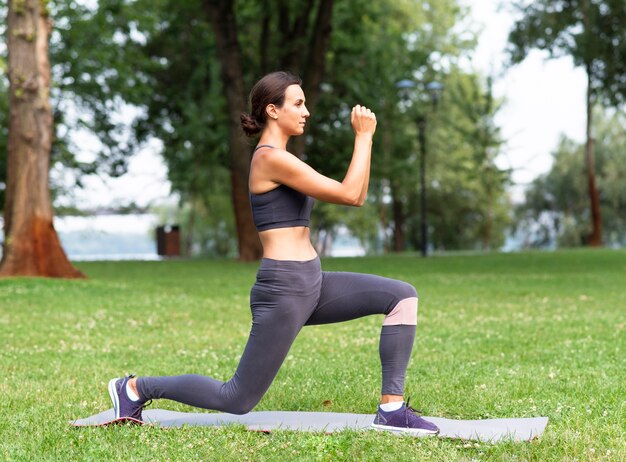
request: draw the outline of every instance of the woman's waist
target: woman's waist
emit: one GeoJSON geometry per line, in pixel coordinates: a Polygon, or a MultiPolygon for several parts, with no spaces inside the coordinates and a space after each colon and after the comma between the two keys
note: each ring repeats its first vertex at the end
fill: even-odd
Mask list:
{"type": "Polygon", "coordinates": [[[282,228],[270,230],[259,233],[259,235],[263,249],[263,257],[274,260],[301,261],[309,261],[317,258],[317,253],[311,242],[310,237],[309,229],[304,227],[295,227],[291,228],[282,228]]]}

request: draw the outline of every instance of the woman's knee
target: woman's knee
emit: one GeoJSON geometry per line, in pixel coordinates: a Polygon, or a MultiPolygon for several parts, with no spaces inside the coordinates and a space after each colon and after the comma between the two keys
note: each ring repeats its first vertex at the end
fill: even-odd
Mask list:
{"type": "Polygon", "coordinates": [[[399,287],[397,295],[400,299],[413,298],[418,298],[418,296],[416,288],[412,285],[406,282],[400,281],[401,283],[399,287]]]}
{"type": "Polygon", "coordinates": [[[386,316],[383,325],[417,325],[418,297],[415,287],[407,283],[398,281],[400,283],[395,294],[398,299],[398,301],[392,309],[386,316]]]}
{"type": "Polygon", "coordinates": [[[255,407],[259,400],[255,399],[251,399],[242,399],[232,403],[225,411],[226,412],[238,415],[242,415],[248,413],[255,407]]]}

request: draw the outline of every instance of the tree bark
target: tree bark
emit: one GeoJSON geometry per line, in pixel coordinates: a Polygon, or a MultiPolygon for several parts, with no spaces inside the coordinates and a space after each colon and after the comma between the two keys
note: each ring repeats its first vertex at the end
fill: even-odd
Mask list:
{"type": "Polygon", "coordinates": [[[53,212],[49,188],[49,168],[53,134],[53,118],[49,100],[50,80],[50,66],[48,58],[48,42],[51,26],[44,2],[37,0],[24,0],[19,2],[8,1],[8,41],[10,96],[10,110],[7,173],[7,187],[5,199],[4,221],[5,239],[3,258],[0,264],[0,276],[35,276],[77,278],[85,276],[73,267],[65,254],[53,225],[53,212]]]}
{"type": "Polygon", "coordinates": [[[587,169],[588,189],[591,206],[592,227],[592,231],[588,238],[587,245],[596,247],[602,246],[602,224],[599,194],[596,187],[595,178],[594,141],[592,135],[593,99],[592,95],[591,74],[591,67],[589,64],[586,69],[588,78],[587,97],[586,146],[585,150],[587,169]]]}
{"type": "Polygon", "coordinates": [[[245,261],[251,261],[259,259],[262,254],[262,248],[253,221],[249,201],[248,181],[250,161],[250,147],[241,129],[240,122],[240,114],[246,110],[246,104],[240,46],[237,35],[237,29],[232,0],[204,0],[204,6],[215,33],[216,47],[221,67],[221,78],[228,106],[229,126],[229,147],[231,155],[231,191],[238,238],[239,259],[245,261]]]}

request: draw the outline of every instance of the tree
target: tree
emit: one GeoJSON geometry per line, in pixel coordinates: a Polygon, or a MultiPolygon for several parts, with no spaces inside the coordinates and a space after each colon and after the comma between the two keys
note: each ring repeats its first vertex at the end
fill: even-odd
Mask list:
{"type": "MultiPolygon", "coordinates": [[[[588,205],[586,206],[586,184],[581,173],[584,169],[584,146],[563,136],[553,154],[553,163],[549,172],[535,179],[527,190],[525,201],[516,211],[518,224],[517,229],[529,246],[543,246],[555,244],[565,247],[585,245],[589,235],[588,205]]],[[[597,135],[597,178],[602,194],[600,198],[603,218],[603,242],[609,245],[620,246],[626,245],[626,186],[623,179],[626,174],[626,133],[623,128],[626,124],[626,114],[619,112],[611,114],[596,108],[594,116],[594,131],[597,135]]]]}
{"type": "MultiPolygon", "coordinates": [[[[6,59],[6,50],[4,47],[4,41],[0,41],[0,207],[4,207],[6,186],[6,158],[8,142],[9,96],[8,88],[9,86],[7,75],[8,70],[6,59]]],[[[5,2],[0,1],[0,17],[6,17],[7,13],[7,6],[5,2]]],[[[0,22],[0,37],[5,37],[6,25],[0,22]]]]}
{"type": "Polygon", "coordinates": [[[456,68],[451,70],[445,82],[445,92],[435,123],[432,141],[434,162],[430,167],[433,180],[429,213],[432,217],[433,243],[436,248],[480,248],[484,250],[498,249],[503,243],[505,230],[510,221],[509,217],[510,201],[505,189],[510,183],[510,171],[499,169],[495,162],[503,142],[494,120],[501,104],[493,98],[491,78],[484,79],[480,76],[465,73],[456,68]]]}
{"type": "Polygon", "coordinates": [[[242,54],[238,37],[236,19],[233,2],[229,0],[204,0],[203,4],[214,30],[217,55],[221,64],[220,68],[221,82],[226,96],[228,120],[228,143],[231,163],[230,167],[231,175],[231,192],[239,243],[239,258],[245,261],[254,260],[260,258],[262,251],[259,239],[255,229],[249,205],[248,177],[249,171],[249,148],[240,127],[240,116],[246,109],[246,104],[242,54]]]}
{"type": "Polygon", "coordinates": [[[409,213],[410,192],[414,191],[416,166],[411,158],[413,133],[410,128],[414,126],[414,121],[403,118],[399,112],[397,82],[408,77],[425,76],[434,65],[434,57],[439,53],[451,55],[456,47],[450,45],[454,38],[450,31],[458,12],[454,1],[443,1],[433,8],[410,1],[392,1],[370,2],[355,0],[337,4],[333,22],[334,35],[328,65],[329,71],[324,83],[326,89],[320,96],[318,113],[313,115],[314,122],[309,132],[313,141],[307,148],[307,160],[318,170],[327,175],[340,178],[350,161],[349,152],[353,136],[348,117],[350,106],[357,103],[365,104],[377,113],[379,122],[373,148],[370,188],[370,200],[377,209],[383,233],[387,235],[391,227],[391,247],[385,242],[384,247],[400,251],[405,250],[406,221],[409,213]],[[330,152],[344,155],[329,155],[330,152]],[[360,11],[356,18],[354,11],[360,11]]]}
{"type": "Polygon", "coordinates": [[[587,74],[587,113],[585,154],[587,170],[587,180],[592,222],[592,230],[586,242],[592,246],[602,245],[602,222],[599,191],[596,185],[595,170],[592,108],[597,103],[608,105],[618,105],[626,102],[626,5],[623,0],[541,0],[537,1],[517,3],[516,9],[523,16],[516,21],[509,37],[512,62],[521,62],[532,47],[549,51],[551,58],[569,54],[577,66],[582,66],[587,74]]]}
{"type": "MultiPolygon", "coordinates": [[[[226,95],[229,124],[229,150],[231,154],[231,183],[233,202],[239,239],[239,257],[244,260],[251,260],[259,258],[262,250],[255,230],[249,205],[248,177],[249,171],[249,148],[240,130],[240,115],[246,108],[243,62],[243,55],[236,21],[237,17],[233,0],[204,0],[204,4],[215,34],[216,52],[220,62],[222,86],[226,95]]],[[[273,8],[266,1],[261,33],[261,65],[266,66],[272,61],[276,68],[289,69],[302,75],[310,109],[314,108],[324,68],[325,57],[330,33],[330,21],[332,16],[333,0],[318,0],[316,9],[314,1],[291,2],[298,4],[298,9],[291,8],[279,1],[273,8]],[[269,37],[272,31],[278,31],[278,42],[284,46],[279,58],[269,61],[266,49],[270,46],[269,37]],[[272,24],[272,18],[268,15],[271,10],[277,10],[278,24],[272,24]],[[308,49],[303,46],[307,37],[311,37],[308,49]],[[315,13],[314,23],[309,17],[315,13]]]]}
{"type": "Polygon", "coordinates": [[[8,114],[9,116],[8,82],[6,81],[5,74],[7,70],[6,63],[3,58],[0,58],[0,206],[4,207],[4,202],[6,186],[6,155],[8,147],[8,114]]]}
{"type": "Polygon", "coordinates": [[[151,136],[163,140],[165,157],[184,199],[197,204],[199,198],[209,198],[202,190],[208,176],[213,177],[205,190],[211,191],[216,178],[222,179],[221,169],[226,168],[230,175],[229,187],[233,206],[240,259],[251,260],[260,257],[261,249],[250,211],[247,184],[251,145],[240,129],[240,114],[247,110],[246,95],[253,82],[270,69],[286,68],[303,76],[309,106],[313,105],[323,72],[330,31],[333,0],[300,0],[295,2],[210,0],[156,1],[101,0],[94,10],[87,7],[60,7],[66,20],[61,28],[61,45],[54,50],[64,65],[59,67],[59,80],[68,84],[63,87],[82,110],[90,114],[84,122],[99,137],[112,160],[123,168],[126,155],[151,136]],[[131,136],[120,143],[118,133],[128,126],[128,122],[120,122],[115,110],[125,103],[137,109],[131,136]],[[215,174],[197,174],[199,170],[221,170],[215,174]]]}
{"type": "MultiPolygon", "coordinates": [[[[308,133],[313,141],[307,148],[307,162],[323,173],[339,179],[347,167],[352,131],[346,116],[352,103],[361,102],[375,110],[379,122],[373,146],[371,180],[367,206],[376,210],[380,225],[369,232],[384,236],[383,249],[397,251],[419,247],[420,239],[419,227],[420,199],[417,180],[419,176],[417,121],[421,116],[428,115],[428,142],[430,146],[427,162],[430,228],[431,241],[438,248],[497,248],[503,240],[505,227],[508,222],[506,187],[508,175],[494,165],[501,141],[493,119],[499,105],[491,98],[489,83],[479,76],[463,72],[454,64],[457,58],[472,48],[475,42],[456,36],[454,27],[464,14],[455,1],[441,1],[428,7],[411,1],[367,2],[352,1],[338,4],[333,19],[334,33],[326,80],[308,133]],[[444,79],[446,90],[435,114],[423,84],[444,79]],[[413,78],[417,86],[403,103],[395,84],[405,78],[413,78]],[[441,65],[439,56],[445,56],[446,68],[441,65]],[[351,11],[361,11],[361,17],[355,18],[351,11]]],[[[337,220],[354,225],[353,234],[360,236],[365,232],[357,227],[370,219],[371,214],[364,214],[355,219],[347,214],[334,215],[316,206],[313,216],[328,226],[338,225],[337,220]]],[[[362,242],[369,243],[370,235],[361,237],[362,242]]]]}
{"type": "MultiPolygon", "coordinates": [[[[100,0],[95,8],[55,2],[58,33],[51,43],[62,104],[72,104],[81,117],[73,123],[90,128],[102,142],[102,154],[91,168],[98,170],[107,165],[116,175],[124,171],[125,157],[148,139],[159,138],[174,190],[180,194],[187,241],[196,240],[207,253],[224,252],[231,256],[233,247],[223,239],[234,226],[236,212],[249,214],[248,195],[240,192],[232,213],[224,213],[225,198],[233,197],[234,174],[240,188],[247,188],[247,169],[253,142],[242,136],[237,116],[245,109],[246,92],[261,74],[282,67],[301,74],[313,120],[305,136],[297,138],[290,148],[322,173],[340,179],[349,163],[353,134],[348,120],[351,104],[366,103],[380,115],[373,160],[369,207],[376,211],[352,214],[328,213],[326,208],[316,206],[312,225],[330,231],[341,222],[353,223],[356,228],[378,214],[384,234],[393,234],[393,249],[402,250],[414,240],[412,216],[419,211],[415,181],[420,169],[412,157],[417,149],[414,117],[399,111],[397,81],[411,76],[426,81],[435,78],[440,55],[450,64],[473,43],[456,35],[453,29],[464,13],[455,0],[442,0],[434,7],[408,0],[384,1],[348,0],[335,3],[327,0],[208,2],[193,0],[100,0]],[[132,123],[119,118],[121,111],[134,113],[132,123]],[[215,227],[214,233],[197,229],[202,223],[215,227]],[[231,64],[232,59],[238,59],[246,65],[231,64]]],[[[470,137],[484,120],[479,115],[462,123],[466,134],[455,134],[455,138],[470,137]]],[[[480,231],[473,225],[466,240],[452,242],[452,232],[439,245],[450,247],[468,244],[480,231]]],[[[471,229],[455,222],[457,215],[452,214],[435,228],[471,229]]],[[[432,141],[445,140],[445,123],[436,124],[432,141]]],[[[379,231],[357,232],[364,242],[372,241],[379,231]]],[[[451,156],[470,156],[465,144],[451,156]]],[[[483,99],[470,100],[480,92],[472,93],[465,104],[483,104],[483,99]]],[[[476,198],[464,206],[485,208],[476,198]]],[[[479,194],[483,190],[473,187],[456,189],[479,194]]],[[[470,175],[459,175],[457,185],[470,179],[470,175]]],[[[450,191],[460,205],[464,200],[456,191],[450,191]]],[[[496,203],[502,189],[498,184],[493,196],[496,203]]],[[[448,154],[448,146],[434,146],[448,154]]],[[[500,229],[495,223],[493,235],[500,229]]],[[[436,218],[440,210],[431,211],[436,218]]]]}
{"type": "Polygon", "coordinates": [[[63,250],[53,225],[53,214],[48,183],[49,164],[53,137],[53,127],[52,112],[49,100],[50,84],[50,65],[48,59],[48,40],[51,26],[47,8],[47,2],[38,0],[9,1],[7,29],[9,61],[8,65],[10,100],[10,111],[7,166],[7,182],[4,212],[5,243],[2,261],[0,265],[0,276],[20,275],[83,278],[81,273],[72,266],[63,250]]]}

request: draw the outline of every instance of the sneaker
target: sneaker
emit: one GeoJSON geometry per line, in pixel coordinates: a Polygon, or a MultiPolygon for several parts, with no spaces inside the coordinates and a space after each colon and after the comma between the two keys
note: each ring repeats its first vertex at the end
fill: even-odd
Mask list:
{"type": "Polygon", "coordinates": [[[371,426],[375,429],[390,431],[396,433],[404,433],[416,436],[424,436],[437,435],[440,429],[435,425],[419,416],[416,410],[409,406],[409,400],[399,409],[394,411],[386,412],[379,407],[375,419],[371,426]]]}
{"type": "Polygon", "coordinates": [[[146,400],[133,401],[129,397],[126,391],[126,384],[130,379],[136,377],[133,375],[129,375],[128,377],[120,378],[115,378],[109,381],[108,389],[113,405],[115,415],[115,419],[125,418],[129,418],[143,422],[142,415],[143,408],[146,407],[146,400]]]}

